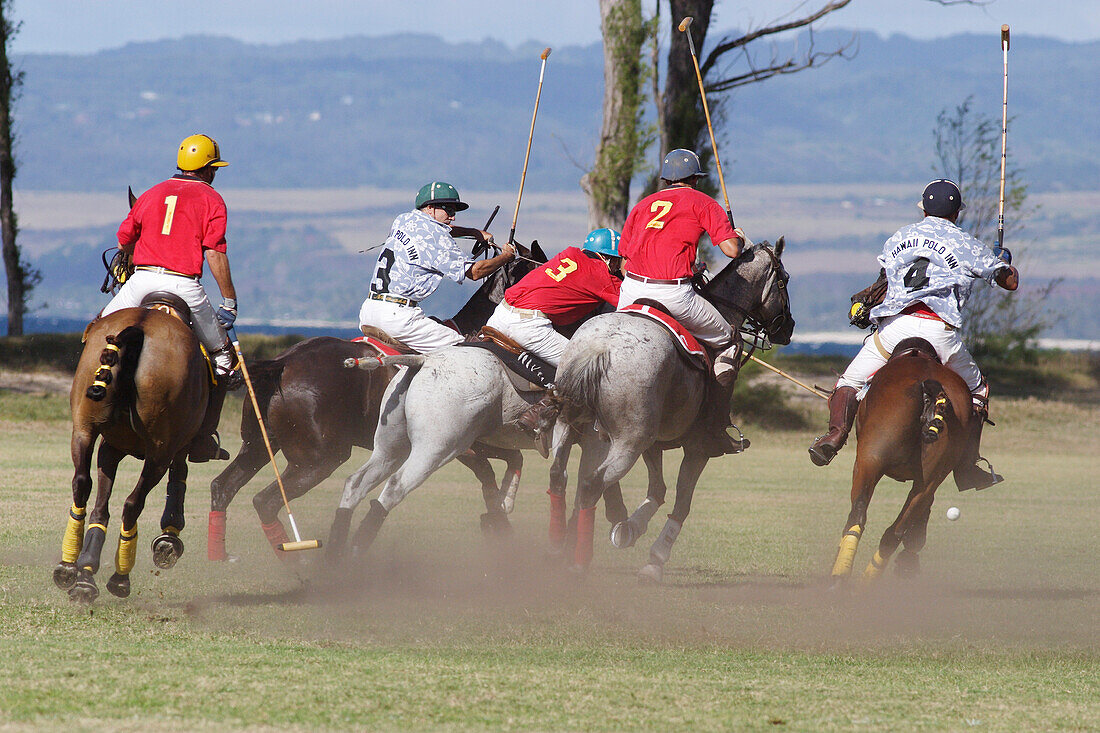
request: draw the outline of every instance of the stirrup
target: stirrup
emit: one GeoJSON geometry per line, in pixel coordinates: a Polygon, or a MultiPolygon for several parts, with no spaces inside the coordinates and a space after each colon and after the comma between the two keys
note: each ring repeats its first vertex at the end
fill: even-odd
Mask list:
{"type": "MultiPolygon", "coordinates": [[[[992,464],[989,460],[983,457],[979,456],[977,462],[966,469],[981,475],[981,480],[972,481],[966,482],[975,484],[973,486],[958,486],[958,480],[956,483],[959,491],[961,492],[972,489],[978,491],[986,489],[1003,482],[1004,477],[996,473],[992,464]],[[979,463],[985,463],[988,469],[983,469],[979,467],[979,463]]],[[[969,478],[977,478],[973,473],[969,478]]]]}

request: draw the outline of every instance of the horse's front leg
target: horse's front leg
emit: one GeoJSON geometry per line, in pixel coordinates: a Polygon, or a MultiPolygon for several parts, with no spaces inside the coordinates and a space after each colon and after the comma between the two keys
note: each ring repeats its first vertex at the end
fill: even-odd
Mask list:
{"type": "MultiPolygon", "coordinates": [[[[239,453],[231,462],[211,483],[210,489],[211,495],[210,511],[208,518],[208,561],[228,561],[229,557],[226,546],[226,515],[228,506],[241,488],[257,474],[269,461],[265,446],[258,440],[251,441],[246,438],[239,453]]],[[[278,450],[277,446],[273,445],[272,450],[278,450]]]]}
{"type": "Polygon", "coordinates": [[[575,504],[576,514],[577,541],[574,550],[574,571],[587,571],[593,556],[593,543],[595,507],[607,487],[618,482],[631,468],[644,448],[635,442],[612,440],[610,445],[597,438],[586,440],[581,459],[577,496],[575,504]]]}
{"type": "Polygon", "coordinates": [[[709,459],[706,455],[695,451],[685,450],[677,478],[676,495],[673,509],[660,533],[652,545],[650,551],[649,562],[639,570],[638,577],[641,582],[660,582],[663,578],[663,568],[671,554],[672,548],[690,511],[693,494],[699,478],[709,459]]]}
{"type": "Polygon", "coordinates": [[[77,560],[83,548],[87,502],[92,489],[91,466],[93,452],[97,434],[91,431],[82,431],[74,430],[71,443],[71,451],[74,468],[74,476],[72,482],[72,503],[63,538],[61,559],[53,571],[53,581],[62,591],[70,591],[77,579],[77,560]]]}
{"type": "Polygon", "coordinates": [[[626,521],[616,523],[612,528],[610,535],[611,545],[617,548],[627,548],[633,546],[638,538],[644,535],[647,530],[649,522],[664,502],[667,488],[663,478],[663,451],[656,446],[652,446],[642,453],[647,468],[648,476],[648,484],[647,497],[626,521]]]}
{"type": "Polygon", "coordinates": [[[883,474],[881,467],[871,463],[860,455],[857,448],[857,455],[853,470],[850,511],[845,522],[845,528],[839,543],[837,554],[831,574],[832,587],[837,588],[850,577],[859,543],[866,524],[868,506],[876,486],[883,474]]]}
{"type": "Polygon", "coordinates": [[[568,478],[568,461],[575,436],[572,429],[562,419],[556,423],[553,434],[552,449],[553,458],[549,474],[549,484],[547,493],[550,501],[550,511],[548,537],[551,555],[556,556],[564,553],[567,530],[566,515],[566,493],[568,478]]]}
{"type": "Polygon", "coordinates": [[[488,451],[483,451],[483,447],[476,444],[469,452],[459,455],[456,459],[473,472],[480,482],[482,487],[483,502],[486,510],[480,517],[481,531],[486,535],[507,533],[511,528],[501,502],[501,491],[496,482],[495,474],[487,456],[488,451]]]}
{"type": "Polygon", "coordinates": [[[79,556],[76,561],[77,572],[75,582],[69,589],[70,600],[89,604],[98,597],[99,592],[94,580],[94,575],[99,569],[109,516],[109,501],[112,491],[118,465],[124,454],[103,440],[97,453],[97,464],[98,472],[95,504],[88,518],[88,527],[79,556]]]}

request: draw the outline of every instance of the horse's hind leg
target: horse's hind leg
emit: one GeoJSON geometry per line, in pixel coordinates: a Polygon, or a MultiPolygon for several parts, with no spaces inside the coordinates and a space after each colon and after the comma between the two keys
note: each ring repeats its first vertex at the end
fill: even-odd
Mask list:
{"type": "MultiPolygon", "coordinates": [[[[240,451],[233,460],[211,483],[211,503],[208,521],[208,559],[212,561],[225,561],[229,559],[225,542],[227,508],[240,489],[258,473],[269,461],[268,455],[262,441],[246,439],[240,451]]],[[[272,449],[278,451],[278,446],[273,444],[272,449]]]]}
{"type": "Polygon", "coordinates": [[[905,535],[907,523],[911,517],[920,517],[925,496],[930,496],[922,479],[918,477],[909,493],[897,518],[887,529],[880,540],[878,547],[871,561],[865,569],[862,577],[864,581],[874,581],[880,576],[905,535]]]}
{"type": "Polygon", "coordinates": [[[552,453],[553,459],[549,474],[549,484],[547,493],[550,501],[550,511],[548,535],[551,556],[563,555],[567,529],[566,520],[566,494],[568,478],[567,468],[574,437],[573,431],[563,420],[559,420],[554,427],[552,453]]]}
{"type": "Polygon", "coordinates": [[[644,535],[647,530],[649,522],[666,499],[667,488],[663,476],[663,451],[654,445],[642,453],[647,468],[648,476],[648,487],[646,500],[625,520],[614,524],[610,533],[610,543],[617,548],[625,548],[632,547],[638,538],[644,535]]]}
{"type": "MultiPolygon", "coordinates": [[[[176,537],[184,525],[184,496],[188,469],[184,453],[170,466],[165,508],[161,520],[162,535],[153,541],[154,562],[160,567],[171,567],[183,552],[182,542],[176,537]],[[162,558],[172,555],[170,562],[162,558]]],[[[139,502],[135,494],[131,494],[124,506],[119,539],[115,557],[115,572],[107,583],[107,588],[113,595],[123,598],[128,597],[131,589],[129,576],[134,566],[136,558],[138,529],[136,523],[143,507],[145,497],[160,477],[147,487],[138,486],[145,491],[139,502]]]]}
{"type": "MultiPolygon", "coordinates": [[[[346,479],[343,492],[331,526],[326,547],[325,560],[330,564],[338,562],[343,555],[354,510],[368,494],[395,471],[407,458],[411,449],[411,445],[402,428],[401,439],[386,441],[380,440],[381,436],[376,434],[376,447],[369,460],[361,467],[346,479]]],[[[373,507],[376,502],[372,502],[370,511],[374,512],[380,526],[382,520],[377,518],[379,512],[373,507]]]]}
{"type": "Polygon", "coordinates": [[[670,556],[672,548],[689,513],[695,487],[702,472],[709,459],[705,455],[691,451],[685,451],[684,457],[681,463],[677,479],[676,498],[673,509],[660,533],[652,545],[650,551],[649,562],[639,570],[638,577],[641,582],[660,582],[663,577],[663,568],[670,556]]]}
{"type": "Polygon", "coordinates": [[[94,507],[88,517],[88,527],[79,556],[76,561],[77,572],[75,583],[68,589],[70,599],[80,602],[89,603],[98,598],[99,592],[94,580],[94,575],[99,569],[109,516],[109,501],[112,491],[118,465],[125,454],[104,441],[100,445],[97,455],[97,465],[98,469],[96,499],[94,507]]]}
{"type": "MultiPolygon", "coordinates": [[[[328,477],[350,457],[351,445],[346,445],[339,453],[312,458],[316,462],[304,463],[296,462],[289,464],[281,478],[288,502],[302,496],[328,477]]],[[[256,494],[252,500],[266,538],[278,557],[288,559],[291,553],[287,553],[279,549],[279,545],[291,541],[278,515],[283,506],[283,496],[277,481],[273,481],[256,494]]]]}
{"type": "Polygon", "coordinates": [[[76,562],[83,548],[85,521],[87,510],[87,502],[92,488],[91,467],[92,455],[97,436],[94,432],[74,431],[71,446],[74,474],[72,482],[72,491],[73,499],[63,538],[61,559],[55,568],[53,574],[54,583],[63,591],[67,591],[75,585],[77,575],[76,562]]]}
{"type": "Polygon", "coordinates": [[[473,472],[481,484],[483,499],[486,511],[480,518],[482,532],[487,535],[497,533],[504,533],[510,530],[510,524],[501,504],[500,489],[497,484],[494,471],[486,456],[479,453],[474,452],[460,455],[456,459],[473,472]]]}
{"type": "Polygon", "coordinates": [[[595,508],[606,487],[619,481],[629,471],[643,450],[641,446],[620,442],[613,442],[605,452],[594,449],[603,444],[589,440],[582,453],[577,494],[575,505],[577,517],[577,541],[574,550],[573,570],[582,571],[587,570],[593,557],[593,541],[595,508]],[[597,466],[593,466],[601,453],[606,456],[597,466]]]}

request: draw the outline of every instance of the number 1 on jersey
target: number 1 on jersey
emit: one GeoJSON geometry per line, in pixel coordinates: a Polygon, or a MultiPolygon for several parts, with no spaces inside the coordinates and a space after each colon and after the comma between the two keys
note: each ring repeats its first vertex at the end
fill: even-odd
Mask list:
{"type": "Polygon", "coordinates": [[[170,233],[174,216],[174,212],[178,198],[175,194],[165,197],[166,211],[161,233],[163,235],[169,235],[170,233]]]}

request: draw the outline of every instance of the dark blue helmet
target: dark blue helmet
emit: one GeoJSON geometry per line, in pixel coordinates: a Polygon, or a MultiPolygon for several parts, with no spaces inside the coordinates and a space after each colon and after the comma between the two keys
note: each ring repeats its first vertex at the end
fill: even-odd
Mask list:
{"type": "Polygon", "coordinates": [[[696,176],[703,176],[707,175],[702,171],[700,160],[694,152],[684,149],[675,149],[668,153],[663,160],[660,174],[661,178],[671,182],[681,181],[696,176]]]}
{"type": "Polygon", "coordinates": [[[948,179],[938,179],[929,183],[925,188],[918,206],[928,215],[944,218],[952,217],[965,208],[959,187],[956,183],[948,179]]]}

